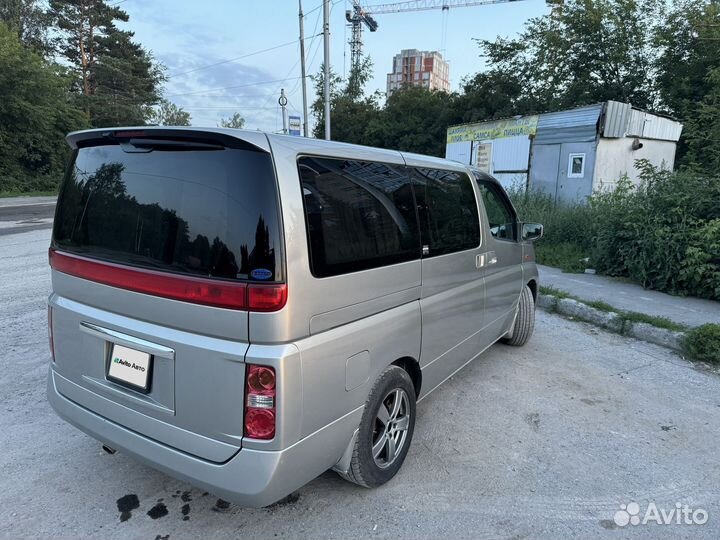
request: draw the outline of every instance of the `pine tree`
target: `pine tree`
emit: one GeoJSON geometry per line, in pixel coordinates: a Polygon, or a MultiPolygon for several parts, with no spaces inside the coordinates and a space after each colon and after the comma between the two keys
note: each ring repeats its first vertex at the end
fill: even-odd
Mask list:
{"type": "Polygon", "coordinates": [[[160,102],[160,85],[164,79],[162,68],[155,64],[150,54],[132,40],[134,33],[117,29],[116,21],[128,22],[129,15],[119,7],[106,4],[106,0],[51,0],[50,7],[60,34],[55,40],[56,49],[73,67],[77,79],[73,89],[79,96],[80,102],[90,123],[94,126],[145,124],[153,113],[152,107],[160,102]]]}

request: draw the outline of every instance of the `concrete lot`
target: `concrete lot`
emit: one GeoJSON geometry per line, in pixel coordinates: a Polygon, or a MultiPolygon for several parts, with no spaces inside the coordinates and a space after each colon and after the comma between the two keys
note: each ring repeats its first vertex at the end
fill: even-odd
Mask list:
{"type": "Polygon", "coordinates": [[[165,538],[263,538],[286,537],[335,538],[684,538],[719,538],[720,526],[718,433],[720,426],[720,377],[691,365],[663,349],[540,312],[534,339],[522,349],[496,345],[420,404],[414,440],[403,469],[391,483],[373,492],[356,487],[327,472],[282,503],[268,509],[252,510],[218,504],[217,498],[141,465],[120,454],[107,456],[96,442],[58,419],[45,401],[45,381],[48,359],[45,302],[49,289],[47,254],[49,230],[0,236],[0,434],[0,537],[165,538]],[[621,505],[633,502],[669,510],[679,503],[706,510],[710,518],[705,525],[645,525],[618,527],[612,518],[621,505]],[[121,517],[117,501],[134,506],[138,507],[121,517]]]}

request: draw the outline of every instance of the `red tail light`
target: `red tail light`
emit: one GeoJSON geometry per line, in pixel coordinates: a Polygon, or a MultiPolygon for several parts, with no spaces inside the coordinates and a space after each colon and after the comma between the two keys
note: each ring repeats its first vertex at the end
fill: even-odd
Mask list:
{"type": "Polygon", "coordinates": [[[92,281],[133,291],[181,301],[223,308],[266,312],[281,310],[287,299],[287,288],[286,284],[250,285],[244,283],[228,282],[192,276],[182,276],[151,270],[123,266],[107,262],[98,261],[50,249],[49,254],[51,267],[58,271],[92,281]]]}
{"type": "Polygon", "coordinates": [[[268,440],[273,438],[275,434],[276,390],[276,378],[274,369],[267,366],[247,365],[246,377],[245,436],[252,438],[268,440]]]}
{"type": "Polygon", "coordinates": [[[278,285],[249,285],[248,290],[248,301],[249,309],[253,311],[278,311],[285,305],[287,298],[287,285],[282,284],[278,285]]]}
{"type": "Polygon", "coordinates": [[[53,314],[52,307],[48,305],[48,335],[49,345],[51,356],[52,361],[55,362],[54,340],[53,333],[53,314]]]}

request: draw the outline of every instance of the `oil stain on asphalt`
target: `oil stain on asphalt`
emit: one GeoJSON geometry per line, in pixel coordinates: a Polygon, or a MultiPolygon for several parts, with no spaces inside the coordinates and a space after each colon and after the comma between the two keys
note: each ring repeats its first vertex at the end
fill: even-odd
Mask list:
{"type": "Polygon", "coordinates": [[[169,513],[167,507],[163,502],[159,502],[150,509],[146,514],[153,519],[157,519],[165,516],[169,513]]]}
{"type": "Polygon", "coordinates": [[[129,494],[122,497],[117,500],[117,507],[120,514],[120,521],[122,522],[126,521],[130,518],[132,514],[132,510],[139,508],[139,500],[136,494],[129,494]]]}

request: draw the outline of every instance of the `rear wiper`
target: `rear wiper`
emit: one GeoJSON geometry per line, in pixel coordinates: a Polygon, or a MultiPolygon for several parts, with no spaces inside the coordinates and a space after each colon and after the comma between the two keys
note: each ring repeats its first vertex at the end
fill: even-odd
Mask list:
{"type": "Polygon", "coordinates": [[[191,141],[159,139],[137,138],[130,138],[132,139],[120,142],[120,146],[126,153],[145,153],[152,152],[155,148],[165,150],[169,149],[192,150],[222,150],[226,147],[220,145],[191,141]]]}

